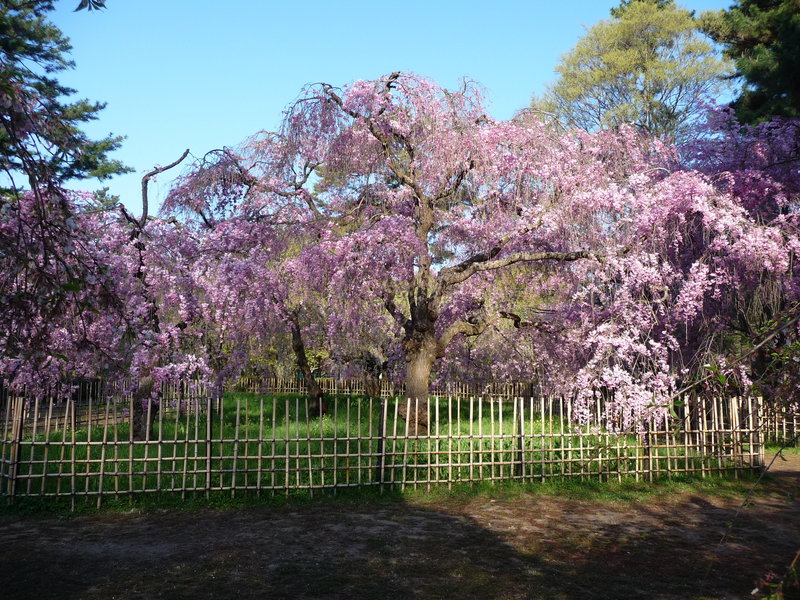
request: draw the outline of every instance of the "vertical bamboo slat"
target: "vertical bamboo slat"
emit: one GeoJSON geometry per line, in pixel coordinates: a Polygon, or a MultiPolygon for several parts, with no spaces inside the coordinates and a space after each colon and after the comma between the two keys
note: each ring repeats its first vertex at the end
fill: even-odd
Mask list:
{"type": "Polygon", "coordinates": [[[161,400],[159,401],[158,420],[157,451],[156,484],[156,490],[160,492],[162,489],[162,476],[163,454],[163,443],[164,417],[167,407],[164,401],[164,397],[163,394],[161,400]]]}
{"type": "Polygon", "coordinates": [[[301,488],[301,451],[300,428],[300,401],[299,397],[295,397],[295,417],[294,421],[295,425],[295,432],[294,436],[295,442],[295,460],[294,464],[295,478],[295,488],[301,488]]]}
{"type": "Polygon", "coordinates": [[[448,489],[452,489],[453,473],[452,455],[453,453],[453,429],[452,406],[452,396],[448,396],[448,402],[447,406],[448,414],[448,429],[447,452],[447,477],[448,489]]]}
{"type": "Polygon", "coordinates": [[[39,396],[37,396],[34,401],[32,436],[32,442],[30,448],[28,471],[26,485],[26,495],[30,495],[33,475],[34,473],[33,469],[35,458],[35,453],[38,424],[39,408],[39,396]]]}
{"type": "MultiPolygon", "coordinates": [[[[274,494],[276,486],[276,458],[277,418],[277,409],[278,399],[273,397],[272,404],[272,411],[271,444],[271,451],[270,455],[271,459],[270,476],[270,488],[274,494]]],[[[322,421],[320,418],[320,425],[322,428],[322,421]]]]}
{"type": "Polygon", "coordinates": [[[235,497],[237,474],[237,464],[239,451],[240,431],[241,407],[241,397],[237,396],[236,399],[236,407],[234,433],[232,461],[231,486],[231,498],[235,497]]]}
{"type": "Polygon", "coordinates": [[[313,498],[314,490],[314,478],[313,474],[311,432],[309,400],[307,396],[304,400],[305,408],[305,426],[307,444],[306,442],[306,457],[308,473],[308,479],[309,493],[313,498]]]}
{"type": "Polygon", "coordinates": [[[468,440],[469,462],[469,480],[470,482],[475,480],[474,471],[474,417],[474,396],[469,396],[469,430],[468,434],[469,436],[468,440]]]}
{"type": "Polygon", "coordinates": [[[490,444],[490,462],[489,477],[490,483],[494,481],[496,474],[495,470],[496,466],[496,459],[495,448],[496,442],[495,419],[495,412],[490,398],[487,398],[487,403],[489,408],[490,420],[490,434],[489,438],[490,444]]]}
{"type": "MultiPolygon", "coordinates": [[[[430,422],[428,423],[428,438],[426,446],[426,489],[431,490],[432,474],[432,453],[431,446],[432,442],[431,435],[432,428],[430,422]]],[[[426,401],[426,413],[428,416],[429,421],[432,415],[430,405],[431,401],[430,396],[426,401]]],[[[438,448],[438,435],[436,435],[435,441],[438,448]]],[[[438,398],[434,398],[435,405],[438,405],[438,398]]],[[[438,431],[438,421],[436,424],[436,428],[438,431]]]]}
{"type": "Polygon", "coordinates": [[[524,435],[524,399],[515,397],[514,402],[515,412],[517,412],[516,418],[517,440],[516,446],[517,454],[517,464],[516,475],[521,480],[525,480],[525,470],[524,447],[523,437],[524,435]]]}
{"type": "Polygon", "coordinates": [[[406,401],[405,424],[405,430],[403,444],[402,476],[401,489],[405,489],[407,478],[408,453],[409,433],[409,429],[411,418],[411,400],[409,397],[406,401]]]}
{"type": "Polygon", "coordinates": [[[338,398],[334,396],[333,403],[334,408],[333,412],[333,489],[335,495],[337,491],[338,481],[338,440],[338,398]]]}
{"type": "Polygon", "coordinates": [[[98,491],[96,507],[100,509],[104,490],[104,483],[105,467],[108,437],[108,432],[109,412],[111,404],[110,398],[107,398],[106,403],[104,419],[102,443],[101,449],[99,470],[98,491]]]}
{"type": "Polygon", "coordinates": [[[71,510],[75,511],[77,484],[76,477],[77,473],[76,454],[77,449],[76,434],[76,410],[75,401],[71,399],[67,400],[68,405],[72,403],[71,420],[71,440],[70,463],[70,502],[71,510]]]}
{"type": "Polygon", "coordinates": [[[188,471],[189,453],[190,423],[191,411],[186,409],[184,429],[183,452],[183,462],[181,480],[181,495],[182,499],[185,499],[186,495],[188,471]]]}
{"type": "Polygon", "coordinates": [[[119,445],[117,412],[118,410],[118,399],[116,396],[112,398],[112,405],[114,406],[112,418],[114,435],[113,433],[114,461],[114,489],[115,499],[119,499],[120,490],[119,469],[119,445]]]}
{"type": "MultiPolygon", "coordinates": [[[[48,404],[48,409],[45,423],[44,444],[43,453],[42,476],[40,494],[43,495],[46,493],[47,485],[46,485],[49,472],[49,466],[48,462],[49,456],[52,417],[54,398],[50,396],[48,404]]],[[[3,438],[5,441],[5,432],[3,438]]]]}
{"type": "Polygon", "coordinates": [[[290,445],[291,441],[290,432],[290,424],[289,413],[290,409],[288,397],[285,401],[284,412],[285,429],[284,446],[284,483],[286,496],[288,496],[290,489],[289,483],[290,477],[290,445]]]}
{"type": "Polygon", "coordinates": [[[264,398],[262,395],[259,399],[259,413],[258,436],[258,442],[257,446],[258,450],[257,459],[257,477],[256,484],[257,496],[261,496],[262,484],[263,455],[264,435],[264,398]]]}

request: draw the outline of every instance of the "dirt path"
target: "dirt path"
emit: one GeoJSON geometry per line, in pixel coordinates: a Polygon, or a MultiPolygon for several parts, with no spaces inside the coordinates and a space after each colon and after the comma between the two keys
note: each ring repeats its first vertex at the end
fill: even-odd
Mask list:
{"type": "Polygon", "coordinates": [[[652,599],[749,598],[756,579],[770,570],[782,572],[800,546],[800,503],[795,499],[800,481],[800,455],[792,455],[789,462],[776,465],[781,475],[737,518],[726,542],[719,544],[740,502],[684,494],[665,500],[603,504],[538,496],[501,500],[448,501],[431,505],[396,502],[286,508],[84,516],[64,519],[40,516],[0,518],[0,597],[7,599],[63,599],[348,598],[648,598],[652,599]]]}

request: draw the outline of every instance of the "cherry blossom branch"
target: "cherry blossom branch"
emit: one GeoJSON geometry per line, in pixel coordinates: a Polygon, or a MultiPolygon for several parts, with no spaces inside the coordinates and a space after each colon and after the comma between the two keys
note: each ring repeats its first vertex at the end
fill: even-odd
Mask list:
{"type": "Polygon", "coordinates": [[[467,321],[457,321],[453,323],[447,328],[438,341],[439,353],[443,354],[444,350],[457,335],[462,335],[470,337],[477,336],[484,332],[487,328],[496,319],[490,319],[485,315],[473,318],[467,321]]]}
{"type": "Polygon", "coordinates": [[[540,321],[526,321],[522,319],[519,315],[506,311],[499,311],[499,317],[505,319],[511,320],[515,328],[517,329],[529,327],[541,327],[547,323],[540,321]]]}
{"type": "Polygon", "coordinates": [[[477,254],[456,266],[444,269],[440,273],[440,279],[444,286],[451,286],[464,281],[476,273],[486,271],[499,269],[520,262],[532,262],[548,260],[567,262],[591,258],[600,259],[598,254],[587,251],[560,252],[548,251],[531,253],[525,252],[514,253],[502,258],[490,260],[495,254],[499,253],[499,249],[495,252],[496,247],[486,254],[477,254]]]}

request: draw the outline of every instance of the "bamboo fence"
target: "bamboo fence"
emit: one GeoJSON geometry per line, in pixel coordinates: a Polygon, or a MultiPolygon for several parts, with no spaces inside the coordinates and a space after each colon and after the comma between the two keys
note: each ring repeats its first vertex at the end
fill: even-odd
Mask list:
{"type": "MultiPolygon", "coordinates": [[[[455,382],[448,382],[441,385],[432,385],[430,394],[435,397],[498,397],[513,398],[535,395],[533,384],[526,382],[500,383],[496,382],[485,385],[477,385],[455,382]]],[[[232,387],[235,391],[254,393],[304,393],[308,390],[305,381],[300,378],[263,377],[256,375],[245,375],[237,380],[232,387]]],[[[336,395],[366,395],[366,381],[362,378],[341,379],[330,377],[320,377],[315,379],[325,393],[336,395]]],[[[404,387],[386,379],[380,379],[380,397],[403,396],[404,387]]]]}
{"type": "MultiPolygon", "coordinates": [[[[432,397],[468,398],[473,397],[501,397],[506,399],[537,396],[538,387],[532,382],[515,382],[509,383],[495,382],[484,385],[478,385],[455,382],[447,382],[441,385],[432,385],[430,392],[432,397]]],[[[781,406],[775,406],[764,402],[761,423],[765,443],[780,444],[790,442],[794,445],[800,445],[800,412],[781,406]]],[[[307,392],[305,381],[300,378],[261,377],[256,375],[245,375],[233,384],[232,389],[240,392],[278,394],[302,394],[307,392]]],[[[328,377],[321,377],[316,380],[325,393],[336,395],[366,395],[364,379],[339,379],[328,377]]],[[[389,398],[403,395],[404,387],[383,378],[380,382],[380,397],[389,398]]]]}
{"type": "MultiPolygon", "coordinates": [[[[199,384],[163,388],[160,400],[147,403],[144,439],[135,439],[131,425],[134,408],[132,395],[113,390],[66,399],[30,400],[11,396],[0,413],[0,495],[9,499],[37,497],[96,502],[142,493],[174,493],[182,495],[316,493],[354,487],[426,487],[464,482],[509,480],[536,481],[561,477],[593,478],[603,480],[642,479],[687,474],[739,473],[763,465],[763,405],[755,398],[693,398],[666,412],[662,421],[637,433],[617,433],[605,427],[581,425],[573,420],[570,403],[551,397],[434,396],[422,402],[386,397],[333,396],[326,415],[313,414],[306,399],[298,395],[238,393],[214,400],[199,384]],[[426,430],[413,436],[403,414],[428,414],[426,430]]],[[[599,399],[595,408],[595,423],[603,423],[599,399]]]]}
{"type": "Polygon", "coordinates": [[[765,442],[780,445],[786,444],[795,446],[800,444],[800,413],[796,410],[792,410],[784,406],[777,406],[765,405],[764,411],[763,422],[765,437],[765,442]]]}

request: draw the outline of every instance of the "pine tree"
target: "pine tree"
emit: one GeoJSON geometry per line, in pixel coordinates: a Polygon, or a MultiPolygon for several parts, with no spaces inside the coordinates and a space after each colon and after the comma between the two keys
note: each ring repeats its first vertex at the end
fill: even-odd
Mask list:
{"type": "Polygon", "coordinates": [[[703,14],[702,19],[704,28],[713,39],[725,45],[725,54],[735,62],[736,74],[744,82],[743,90],[734,104],[739,120],[752,123],[767,119],[772,116],[800,117],[800,0],[738,0],[729,10],[703,14]]]}
{"type": "Polygon", "coordinates": [[[119,147],[122,137],[110,136],[97,140],[90,139],[81,129],[83,124],[96,118],[105,104],[84,99],[70,99],[76,91],[59,83],[54,75],[75,66],[68,56],[71,46],[61,31],[46,19],[47,13],[53,9],[53,2],[46,0],[5,0],[0,7],[0,162],[6,177],[4,182],[5,196],[17,194],[24,186],[34,190],[58,188],[65,181],[90,177],[104,178],[127,170],[120,162],[109,158],[108,154],[119,147]]]}

